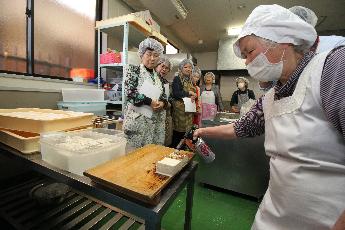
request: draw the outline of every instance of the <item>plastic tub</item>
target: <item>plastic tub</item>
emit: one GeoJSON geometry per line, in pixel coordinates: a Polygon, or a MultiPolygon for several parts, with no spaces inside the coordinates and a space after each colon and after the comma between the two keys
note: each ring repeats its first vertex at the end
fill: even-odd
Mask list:
{"type": "Polygon", "coordinates": [[[63,88],[62,91],[63,102],[99,102],[104,101],[104,90],[102,89],[89,89],[71,88],[63,88]]]}
{"type": "Polygon", "coordinates": [[[99,116],[106,115],[106,107],[107,103],[105,102],[59,102],[57,103],[58,109],[63,110],[79,112],[83,112],[92,113],[99,116]]]}
{"type": "Polygon", "coordinates": [[[117,157],[125,155],[126,144],[127,142],[123,136],[123,132],[115,130],[99,129],[95,129],[91,130],[86,130],[67,133],[62,132],[46,133],[41,135],[40,142],[40,147],[43,160],[61,169],[80,175],[82,175],[84,171],[88,169],[117,157]]]}

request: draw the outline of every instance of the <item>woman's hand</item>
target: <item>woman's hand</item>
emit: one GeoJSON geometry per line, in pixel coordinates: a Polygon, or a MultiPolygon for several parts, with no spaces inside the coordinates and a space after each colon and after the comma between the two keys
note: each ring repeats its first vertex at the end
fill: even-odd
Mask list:
{"type": "Polygon", "coordinates": [[[200,136],[202,136],[203,128],[198,128],[200,129],[196,129],[193,134],[193,138],[194,140],[198,138],[200,136]]]}
{"type": "Polygon", "coordinates": [[[198,137],[207,137],[211,138],[228,139],[232,139],[236,138],[236,134],[234,129],[234,125],[233,123],[231,124],[223,125],[212,127],[210,127],[200,128],[194,131],[193,136],[194,139],[198,137]]]}
{"type": "Polygon", "coordinates": [[[164,102],[162,101],[156,101],[156,104],[153,108],[154,111],[158,111],[162,109],[163,109],[164,105],[164,102]]]}
{"type": "Polygon", "coordinates": [[[232,112],[237,113],[241,112],[240,111],[239,107],[237,106],[232,106],[231,108],[232,112]]]}
{"type": "Polygon", "coordinates": [[[190,97],[192,102],[194,102],[196,98],[196,96],[192,96],[190,97]]]}
{"type": "Polygon", "coordinates": [[[155,110],[155,108],[159,105],[158,100],[152,100],[151,103],[151,105],[150,105],[153,110],[155,110]]]}
{"type": "Polygon", "coordinates": [[[195,92],[191,91],[189,91],[189,95],[192,96],[196,97],[197,96],[195,92]]]}

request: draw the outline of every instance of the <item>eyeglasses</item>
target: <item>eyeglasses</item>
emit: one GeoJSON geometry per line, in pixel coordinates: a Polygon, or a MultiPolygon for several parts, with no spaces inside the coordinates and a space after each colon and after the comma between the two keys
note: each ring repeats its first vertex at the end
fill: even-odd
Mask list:
{"type": "Polygon", "coordinates": [[[158,53],[154,52],[146,52],[143,54],[147,57],[156,59],[160,57],[160,55],[158,53]]]}

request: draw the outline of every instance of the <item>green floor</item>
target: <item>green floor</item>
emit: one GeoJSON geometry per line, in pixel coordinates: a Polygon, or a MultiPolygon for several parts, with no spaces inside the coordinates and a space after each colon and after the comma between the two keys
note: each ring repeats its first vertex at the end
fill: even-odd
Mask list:
{"type": "MultiPolygon", "coordinates": [[[[194,194],[192,216],[192,229],[201,230],[210,230],[215,229],[219,230],[223,229],[230,230],[246,230],[250,229],[252,223],[259,205],[259,203],[253,199],[243,197],[239,195],[228,192],[225,190],[214,189],[204,186],[197,182],[195,183],[194,194]]],[[[163,217],[162,226],[165,230],[178,230],[183,229],[186,193],[186,188],[179,195],[167,212],[163,217]]]]}

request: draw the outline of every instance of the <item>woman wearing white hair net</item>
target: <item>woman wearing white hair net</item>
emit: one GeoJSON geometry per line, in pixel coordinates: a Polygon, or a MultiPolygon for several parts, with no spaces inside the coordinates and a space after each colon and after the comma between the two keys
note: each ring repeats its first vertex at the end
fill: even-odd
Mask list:
{"type": "Polygon", "coordinates": [[[211,72],[207,72],[204,76],[204,80],[205,84],[201,86],[201,91],[202,113],[202,120],[212,120],[216,117],[217,111],[223,111],[224,107],[222,101],[222,97],[218,86],[212,83],[215,81],[215,75],[211,72]]]}
{"type": "Polygon", "coordinates": [[[256,216],[252,229],[330,229],[345,208],[345,87],[345,47],[339,47],[331,51],[318,54],[309,51],[317,36],[314,27],[305,22],[285,8],[277,5],[264,5],[256,7],[246,21],[234,46],[234,50],[237,56],[244,59],[249,73],[253,78],[262,81],[269,81],[278,80],[276,86],[259,99],[249,112],[232,124],[200,129],[195,132],[195,136],[222,137],[234,138],[239,137],[251,137],[265,133],[265,150],[270,159],[270,180],[269,185],[256,216]]]}
{"type": "Polygon", "coordinates": [[[123,127],[128,143],[135,147],[141,147],[147,144],[158,144],[163,145],[165,137],[165,112],[163,109],[167,104],[167,100],[162,83],[158,75],[154,69],[157,65],[160,56],[163,52],[163,46],[156,40],[152,38],[147,38],[140,43],[138,53],[141,59],[141,64],[138,66],[130,66],[127,72],[125,83],[125,91],[127,99],[127,103],[125,111],[125,118],[123,127]]]}
{"type": "Polygon", "coordinates": [[[231,98],[230,105],[232,111],[236,113],[240,113],[240,112],[242,105],[246,104],[250,99],[255,100],[255,95],[253,91],[248,88],[249,86],[249,80],[246,78],[242,77],[238,77],[236,80],[236,85],[238,89],[234,92],[231,98]]]}
{"type": "Polygon", "coordinates": [[[173,130],[172,129],[172,116],[171,111],[172,99],[170,95],[171,90],[172,92],[171,85],[169,82],[166,78],[168,73],[170,72],[173,67],[172,63],[170,61],[167,57],[161,57],[158,62],[158,64],[156,68],[156,71],[160,77],[161,80],[164,87],[164,91],[168,99],[168,104],[165,111],[166,112],[165,127],[165,138],[164,145],[166,146],[170,146],[172,142],[172,134],[173,130]]]}
{"type": "Polygon", "coordinates": [[[172,147],[176,147],[180,141],[183,137],[186,131],[187,131],[192,127],[194,114],[193,112],[185,112],[185,107],[183,99],[185,98],[189,98],[193,101],[197,98],[196,89],[192,82],[191,76],[193,69],[193,65],[192,61],[188,59],[185,59],[180,62],[179,67],[179,71],[178,75],[174,79],[172,84],[173,108],[173,134],[172,147]]]}

